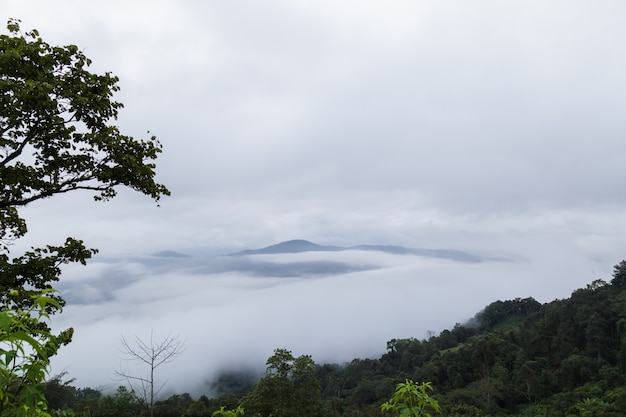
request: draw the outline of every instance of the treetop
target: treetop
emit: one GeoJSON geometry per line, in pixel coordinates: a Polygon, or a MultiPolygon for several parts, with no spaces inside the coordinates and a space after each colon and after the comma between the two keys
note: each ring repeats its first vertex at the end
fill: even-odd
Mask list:
{"type": "Polygon", "coordinates": [[[52,46],[43,41],[36,29],[22,34],[19,20],[10,19],[7,24],[9,34],[0,36],[0,239],[20,237],[26,233],[26,222],[19,216],[17,208],[37,200],[80,189],[95,191],[95,200],[106,200],[115,196],[117,186],[126,186],[149,196],[158,202],[162,196],[171,194],[168,189],[155,181],[155,160],[162,151],[162,144],[148,132],[147,138],[139,140],[122,133],[113,123],[123,105],[113,99],[114,92],[119,91],[118,78],[110,73],[96,74],[87,70],[91,62],[76,45],[52,46]]]}

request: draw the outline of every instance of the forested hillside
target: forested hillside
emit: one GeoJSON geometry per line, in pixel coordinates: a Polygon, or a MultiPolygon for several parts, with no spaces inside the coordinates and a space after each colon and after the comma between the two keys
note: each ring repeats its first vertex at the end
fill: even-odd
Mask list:
{"type": "MultiPolygon", "coordinates": [[[[181,416],[194,417],[209,416],[222,406],[232,410],[241,405],[248,410],[245,415],[305,415],[336,416],[377,416],[381,414],[380,405],[389,398],[397,384],[406,380],[430,381],[434,389],[432,395],[440,402],[444,416],[622,416],[626,410],[626,263],[622,261],[615,269],[611,282],[598,280],[572,293],[570,298],[542,304],[531,298],[492,302],[467,323],[459,324],[428,339],[396,339],[388,341],[386,353],[377,359],[355,359],[345,364],[315,364],[307,354],[295,359],[287,349],[278,349],[268,360],[266,373],[259,382],[250,374],[225,374],[214,383],[211,392],[195,400],[188,394],[175,395],[156,403],[155,416],[168,417],[181,416]]],[[[138,396],[122,387],[113,395],[106,396],[94,389],[77,389],[59,377],[48,382],[47,393],[51,408],[72,409],[78,412],[88,411],[90,416],[135,416],[144,407],[138,396]]]]}

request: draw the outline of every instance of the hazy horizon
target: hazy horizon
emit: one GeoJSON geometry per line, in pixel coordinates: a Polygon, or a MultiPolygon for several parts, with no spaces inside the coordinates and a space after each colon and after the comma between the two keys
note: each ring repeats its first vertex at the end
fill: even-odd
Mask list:
{"type": "Polygon", "coordinates": [[[476,262],[465,262],[412,255],[398,255],[375,251],[348,250],[337,252],[313,252],[234,256],[198,256],[176,257],[134,256],[118,259],[95,259],[88,268],[71,267],[59,285],[68,302],[66,310],[53,321],[59,329],[74,326],[75,338],[53,361],[53,373],[66,370],[77,386],[115,387],[114,371],[120,367],[133,367],[122,360],[120,336],[147,338],[154,332],[155,339],[172,333],[185,341],[185,352],[172,363],[159,370],[157,376],[167,381],[168,392],[208,393],[207,383],[220,372],[232,369],[263,371],[265,361],[276,348],[287,348],[297,355],[310,354],[317,363],[344,363],[356,358],[376,358],[386,351],[386,341],[396,338],[424,339],[468,320],[492,301],[528,297],[544,302],[567,297],[572,291],[589,283],[577,264],[563,265],[562,272],[571,274],[572,280],[568,286],[550,284],[550,277],[523,259],[476,262]],[[532,290],[543,286],[541,294],[532,290]],[[337,269],[337,265],[350,266],[346,269],[337,269]],[[93,352],[98,352],[98,360],[94,361],[93,352]],[[305,264],[307,269],[292,267],[305,264]]]}
{"type": "Polygon", "coordinates": [[[274,0],[263,2],[197,0],[131,1],[111,0],[104,5],[74,0],[0,0],[2,19],[19,18],[24,32],[35,28],[50,45],[76,44],[92,61],[91,71],[119,76],[120,92],[113,97],[125,105],[115,123],[122,133],[142,140],[150,130],[164,146],[156,165],[157,179],[173,192],[159,203],[124,188],[110,203],[93,202],[90,192],[70,193],[30,204],[22,210],[30,231],[11,248],[11,257],[31,248],[60,244],[70,235],[101,251],[88,265],[67,267],[59,284],[73,301],[55,321],[59,327],[76,327],[75,339],[55,360],[54,370],[67,369],[80,385],[99,385],[118,366],[119,334],[179,333],[188,341],[186,354],[167,368],[171,383],[181,387],[202,380],[222,366],[264,362],[278,346],[313,355],[316,362],[382,354],[387,338],[423,337],[428,330],[438,331],[470,317],[495,299],[531,296],[542,302],[564,297],[596,279],[610,280],[613,266],[626,257],[626,76],[626,62],[619,39],[626,38],[626,2],[563,0],[394,1],[274,0]],[[261,247],[298,237],[323,245],[349,246],[363,244],[453,249],[511,262],[461,263],[365,254],[337,254],[321,259],[306,255],[247,260],[236,270],[215,258],[195,266],[143,261],[149,255],[166,249],[201,256],[261,247]],[[272,275],[280,263],[292,263],[291,274],[322,263],[335,274],[305,278],[272,275]],[[249,275],[258,266],[266,276],[249,275]]]}

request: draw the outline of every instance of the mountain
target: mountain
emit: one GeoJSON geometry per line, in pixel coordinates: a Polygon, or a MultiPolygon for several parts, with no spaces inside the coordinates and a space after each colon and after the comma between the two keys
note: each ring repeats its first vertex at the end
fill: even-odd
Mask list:
{"type": "Polygon", "coordinates": [[[151,255],[155,257],[168,258],[184,258],[189,257],[188,255],[180,253],[175,251],[169,250],[164,250],[153,254],[151,255]]]}
{"type": "Polygon", "coordinates": [[[334,251],[343,250],[343,248],[332,246],[323,246],[304,240],[297,239],[282,242],[264,248],[252,250],[245,250],[228,255],[231,256],[249,255],[262,254],[272,254],[295,253],[318,251],[334,251]]]}
{"type": "Polygon", "coordinates": [[[62,291],[66,300],[73,305],[83,305],[109,302],[114,296],[115,292],[139,282],[147,275],[155,277],[165,274],[185,274],[205,276],[234,273],[240,276],[282,278],[315,278],[341,275],[387,268],[373,253],[384,253],[400,256],[417,256],[429,259],[443,259],[461,263],[476,263],[503,260],[484,257],[461,251],[449,249],[420,249],[389,245],[360,245],[348,247],[321,245],[306,240],[298,239],[282,242],[259,249],[245,250],[227,255],[196,256],[170,250],[165,250],[153,253],[148,256],[133,256],[126,258],[100,259],[107,271],[97,274],[88,280],[66,280],[60,283],[58,289],[62,291]],[[298,253],[318,253],[320,256],[283,256],[298,253]],[[125,266],[131,264],[143,265],[138,272],[125,266]],[[346,253],[347,257],[338,254],[345,251],[359,251],[359,256],[346,253]],[[278,255],[276,256],[244,256],[246,255],[278,255]],[[332,253],[337,256],[326,256],[332,253]]]}
{"type": "Polygon", "coordinates": [[[319,245],[309,241],[300,239],[296,239],[282,242],[259,249],[249,249],[227,255],[230,256],[240,256],[249,255],[272,254],[300,253],[305,252],[322,252],[320,251],[332,252],[352,250],[371,251],[376,251],[399,255],[412,255],[453,260],[463,262],[481,262],[486,260],[482,257],[458,250],[448,249],[442,249],[408,248],[400,246],[390,245],[360,245],[348,247],[319,245]]]}

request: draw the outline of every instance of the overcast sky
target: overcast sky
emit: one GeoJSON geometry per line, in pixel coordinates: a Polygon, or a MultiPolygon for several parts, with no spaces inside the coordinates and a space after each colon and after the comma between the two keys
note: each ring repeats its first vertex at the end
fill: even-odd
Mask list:
{"type": "MultiPolygon", "coordinates": [[[[118,98],[125,106],[118,121],[121,131],[141,139],[148,130],[159,137],[165,150],[158,162],[158,179],[173,191],[158,207],[146,197],[123,191],[114,202],[94,203],[88,194],[67,195],[30,205],[25,211],[31,232],[22,245],[55,244],[69,235],[80,237],[106,257],[150,253],[166,249],[195,254],[211,254],[264,246],[297,237],[323,244],[397,244],[411,247],[459,249],[491,256],[506,256],[525,266],[512,272],[522,284],[519,296],[533,296],[544,301],[563,296],[599,277],[609,281],[613,265],[625,258],[626,246],[626,53],[626,4],[622,1],[323,1],[112,1],[106,2],[0,0],[1,15],[22,19],[22,29],[36,29],[51,44],[77,44],[93,62],[94,72],[109,71],[121,77],[118,98]]],[[[502,269],[486,269],[484,273],[502,274],[502,269]]]]}

